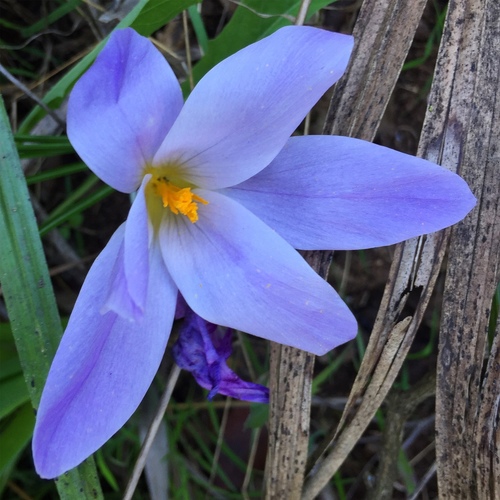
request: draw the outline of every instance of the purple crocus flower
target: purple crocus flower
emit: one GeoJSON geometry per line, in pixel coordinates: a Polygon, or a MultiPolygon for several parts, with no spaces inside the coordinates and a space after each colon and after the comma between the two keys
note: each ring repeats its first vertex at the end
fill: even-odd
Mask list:
{"type": "Polygon", "coordinates": [[[173,355],[176,362],[183,369],[190,371],[200,386],[209,390],[208,399],[210,400],[218,393],[238,399],[255,402],[268,403],[269,399],[269,389],[261,385],[241,380],[227,365],[226,361],[232,351],[232,329],[228,328],[222,329],[216,325],[208,322],[189,309],[187,309],[177,340],[173,347],[173,355]]]}
{"type": "Polygon", "coordinates": [[[90,69],[75,85],[68,106],[68,137],[80,156],[101,179],[121,192],[138,192],[126,222],[119,227],[89,272],[52,365],[39,406],[33,444],[35,466],[41,477],[52,478],[79,464],[105,442],[127,421],[142,399],[160,364],[173,322],[178,291],[195,313],[208,321],[321,355],[356,336],[356,321],[336,292],[309,267],[294,249],[359,249],[389,244],[446,227],[462,219],[476,202],[464,180],[437,165],[359,140],[330,136],[290,137],[310,109],[345,70],[353,45],[352,37],[308,27],[286,27],[218,64],[201,80],[183,106],[181,90],[171,69],[151,43],[130,29],[115,32],[90,69]]]}

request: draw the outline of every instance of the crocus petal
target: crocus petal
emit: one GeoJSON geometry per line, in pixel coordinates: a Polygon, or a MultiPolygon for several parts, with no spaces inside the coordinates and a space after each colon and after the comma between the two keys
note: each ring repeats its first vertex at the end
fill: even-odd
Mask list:
{"type": "Polygon", "coordinates": [[[244,381],[237,376],[226,364],[226,360],[230,355],[232,350],[231,343],[232,330],[228,329],[222,336],[217,326],[207,322],[190,310],[187,312],[179,333],[179,337],[172,350],[175,361],[182,368],[192,373],[199,385],[210,391],[207,399],[211,399],[218,393],[239,399],[249,401],[267,403],[269,399],[269,390],[265,386],[244,381]]]}
{"type": "Polygon", "coordinates": [[[269,403],[269,389],[262,385],[242,380],[229,368],[225,362],[223,362],[218,369],[220,370],[220,381],[217,388],[211,390],[208,396],[208,399],[212,399],[217,393],[237,399],[247,401],[262,403],[269,403]]]}
{"type": "Polygon", "coordinates": [[[168,269],[186,302],[195,312],[209,322],[245,331],[258,336],[315,353],[322,354],[354,337],[357,329],[353,316],[334,290],[314,272],[294,249],[259,219],[236,202],[216,192],[196,190],[197,194],[209,202],[199,208],[199,220],[193,225],[186,217],[166,216],[159,235],[163,254],[168,269]]]}
{"type": "Polygon", "coordinates": [[[122,245],[124,230],[123,225],[115,234],[91,268],[78,299],[48,376],[38,411],[33,443],[33,451],[36,469],[41,477],[53,478],[76,466],[106,442],[128,419],[138,406],[149,386],[160,364],[171,329],[177,292],[166,270],[157,247],[153,247],[150,264],[153,271],[149,281],[148,296],[143,318],[135,322],[124,319],[111,312],[102,315],[99,311],[108,292],[107,287],[112,281],[113,263],[122,245]]]}
{"type": "Polygon", "coordinates": [[[254,177],[235,187],[224,190],[225,194],[239,201],[277,232],[296,249],[335,249],[342,250],[368,248],[388,245],[445,228],[461,220],[474,206],[476,201],[465,182],[460,177],[441,167],[427,161],[367,142],[351,138],[326,136],[292,137],[285,147],[270,165],[254,177]]]}
{"type": "Polygon", "coordinates": [[[197,186],[210,189],[227,187],[243,181],[264,168],[278,153],[289,137],[320,97],[338,80],[345,70],[353,45],[352,37],[313,28],[296,26],[282,28],[272,35],[243,49],[220,63],[207,74],[193,90],[179,116],[154,159],[154,164],[177,163],[180,176],[197,186]]]}
{"type": "Polygon", "coordinates": [[[105,182],[121,192],[133,192],[141,183],[143,166],[151,160],[181,109],[183,102],[181,91],[176,78],[165,59],[148,40],[130,28],[114,32],[92,66],[77,82],[70,96],[68,107],[67,126],[68,137],[77,152],[89,167],[105,182]]]}
{"type": "Polygon", "coordinates": [[[142,311],[137,305],[129,292],[129,288],[125,271],[125,264],[124,251],[125,245],[123,240],[113,265],[112,277],[107,287],[108,291],[108,295],[99,312],[102,314],[112,311],[120,317],[133,321],[142,317],[142,311]]]}
{"type": "Polygon", "coordinates": [[[149,272],[149,244],[151,229],[146,205],[145,188],[151,176],[146,174],[134,200],[125,225],[125,231],[123,244],[115,264],[115,279],[111,287],[110,295],[100,313],[112,310],[121,317],[133,320],[140,319],[143,313],[147,297],[149,272]]]}

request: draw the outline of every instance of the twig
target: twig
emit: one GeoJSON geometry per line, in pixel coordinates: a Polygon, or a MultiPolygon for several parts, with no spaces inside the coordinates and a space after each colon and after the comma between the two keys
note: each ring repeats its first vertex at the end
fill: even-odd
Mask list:
{"type": "Polygon", "coordinates": [[[307,12],[311,2],[311,0],[302,0],[298,14],[294,24],[299,26],[304,24],[307,14],[307,12]]]}
{"type": "Polygon", "coordinates": [[[181,370],[175,363],[169,376],[167,385],[160,401],[158,409],[154,417],[142,446],[137,460],[126,488],[123,498],[123,500],[132,500],[134,493],[143,470],[145,466],[148,454],[161,424],[162,420],[181,370]]]}
{"type": "Polygon", "coordinates": [[[434,475],[435,475],[437,470],[437,466],[436,462],[434,462],[425,474],[421,481],[420,481],[412,495],[407,499],[410,500],[416,500],[420,497],[419,496],[423,489],[434,475]]]}
{"type": "Polygon", "coordinates": [[[250,7],[244,3],[236,0],[230,0],[230,2],[240,7],[244,8],[248,10],[257,16],[263,19],[277,18],[281,18],[286,19],[292,22],[296,20],[291,16],[289,15],[279,14],[265,14],[258,11],[250,7]]]}
{"type": "Polygon", "coordinates": [[[219,460],[220,455],[223,441],[228,419],[229,413],[231,406],[232,398],[227,397],[225,403],[224,409],[222,417],[215,450],[209,479],[209,482],[211,485],[215,477],[217,469],[217,464],[219,460]]]}
{"type": "Polygon", "coordinates": [[[440,110],[447,125],[441,133],[442,139],[432,144],[432,148],[440,148],[451,157],[443,166],[456,167],[478,199],[475,209],[452,230],[440,325],[436,406],[436,451],[438,488],[441,499],[467,498],[500,499],[500,439],[499,416],[500,386],[500,322],[493,333],[495,317],[491,305],[500,277],[500,199],[498,193],[499,168],[498,141],[500,134],[500,60],[497,55],[500,44],[500,3],[496,0],[458,0],[450,3],[433,82],[441,82],[440,91],[432,93],[429,99],[438,119],[440,110]]]}
{"type": "Polygon", "coordinates": [[[4,66],[0,64],[0,73],[4,75],[8,80],[21,90],[47,112],[60,126],[64,128],[65,124],[63,120],[37,96],[32,92],[21,82],[10,73],[4,66]]]}
{"type": "Polygon", "coordinates": [[[261,433],[261,428],[258,428],[253,432],[251,448],[244,479],[241,490],[244,500],[249,500],[248,488],[250,481],[257,451],[261,433]]]}

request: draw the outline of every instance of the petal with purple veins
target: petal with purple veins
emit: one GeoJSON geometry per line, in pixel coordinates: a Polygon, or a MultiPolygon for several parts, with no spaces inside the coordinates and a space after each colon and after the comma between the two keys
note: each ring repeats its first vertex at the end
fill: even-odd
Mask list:
{"type": "Polygon", "coordinates": [[[37,471],[43,478],[53,478],[76,466],[94,452],[122,427],[135,410],[144,396],[160,364],[170,332],[174,313],[177,291],[164,265],[158,250],[153,249],[150,263],[152,271],[143,318],[137,322],[118,317],[114,312],[100,313],[101,306],[108,293],[107,288],[112,281],[113,264],[120,250],[124,231],[123,225],[114,235],[89,272],[50,370],[38,411],[33,442],[33,454],[37,471]]]}
{"type": "Polygon", "coordinates": [[[122,192],[131,192],[137,189],[142,179],[144,166],[151,160],[176,118],[183,104],[183,99],[177,79],[164,58],[148,39],[139,35],[132,28],[114,32],[90,69],[79,79],[71,93],[68,106],[67,126],[68,136],[76,151],[87,165],[106,183],[122,192]]]}
{"type": "Polygon", "coordinates": [[[225,194],[241,203],[275,230],[295,248],[306,250],[326,249],[345,250],[367,248],[388,245],[445,228],[461,220],[474,207],[476,200],[464,180],[446,169],[427,161],[358,139],[330,136],[292,137],[283,150],[268,167],[252,178],[234,187],[224,190],[225,194]]]}
{"type": "Polygon", "coordinates": [[[353,338],[357,330],[355,319],[333,288],[316,274],[292,247],[254,215],[236,202],[216,192],[196,190],[197,194],[210,203],[199,208],[199,220],[193,225],[186,217],[166,216],[159,235],[163,254],[168,270],[189,306],[199,315],[209,322],[241,330],[268,339],[318,354],[322,354],[353,338]]]}
{"type": "Polygon", "coordinates": [[[314,28],[293,26],[282,28],[270,36],[245,48],[218,64],[196,86],[154,159],[155,164],[176,163],[179,177],[197,186],[210,189],[227,187],[243,181],[264,168],[275,157],[315,103],[341,76],[345,71],[353,45],[352,37],[314,28]]]}
{"type": "Polygon", "coordinates": [[[149,248],[151,231],[145,196],[145,188],[151,176],[146,174],[137,193],[126,222],[123,243],[115,262],[114,277],[113,282],[110,288],[109,295],[100,313],[104,313],[111,310],[117,313],[120,317],[132,320],[140,319],[143,313],[147,297],[149,273],[149,248]]]}

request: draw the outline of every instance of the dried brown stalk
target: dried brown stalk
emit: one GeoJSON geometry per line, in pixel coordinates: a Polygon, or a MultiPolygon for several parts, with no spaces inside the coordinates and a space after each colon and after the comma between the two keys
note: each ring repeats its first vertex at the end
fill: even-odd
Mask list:
{"type": "MultiPolygon", "coordinates": [[[[464,175],[478,196],[485,196],[479,212],[485,216],[476,223],[478,212],[474,212],[454,229],[454,242],[463,234],[462,246],[452,252],[449,267],[450,276],[460,278],[449,286],[448,326],[461,318],[483,319],[468,323],[462,353],[451,339],[451,331],[442,341],[441,365],[448,371],[441,374],[440,389],[442,401],[437,413],[442,424],[438,439],[448,452],[441,455],[438,470],[442,498],[494,498],[498,498],[498,440],[492,443],[485,438],[498,432],[498,384],[484,391],[484,403],[497,402],[479,413],[485,423],[481,445],[470,448],[465,443],[453,465],[448,459],[458,451],[454,423],[460,423],[461,437],[468,436],[467,443],[473,442],[478,430],[465,422],[464,413],[469,415],[470,423],[477,423],[472,417],[477,416],[479,385],[470,383],[479,379],[479,361],[484,352],[484,344],[476,340],[484,334],[487,317],[485,309],[489,306],[498,275],[498,158],[492,138],[498,136],[498,122],[494,118],[498,111],[498,4],[486,8],[481,1],[451,2],[419,149],[420,155],[445,166],[464,175]],[[471,449],[481,453],[477,464],[486,468],[488,473],[480,482],[489,496],[471,495],[479,476],[472,460],[471,449]],[[463,371],[450,369],[453,352],[455,364],[470,369],[463,371]],[[474,261],[481,271],[466,271],[474,261]],[[455,388],[444,393],[442,387],[450,384],[455,388]],[[473,315],[464,314],[466,304],[473,315]],[[484,110],[484,120],[478,120],[484,110]],[[476,176],[476,183],[468,172],[476,176]],[[477,247],[479,240],[485,246],[477,247]]],[[[414,239],[399,246],[371,340],[341,423],[334,436],[333,449],[320,463],[315,474],[306,485],[304,498],[312,498],[338,468],[361,434],[360,421],[364,430],[374,411],[373,399],[379,399],[385,389],[374,383],[373,374],[382,369],[384,354],[392,345],[390,332],[410,291],[421,286],[421,296],[417,310],[402,340],[399,352],[386,366],[387,381],[397,374],[425,310],[446,249],[448,231],[431,235],[417,243],[414,239]]],[[[490,374],[498,372],[498,360],[491,356],[488,380],[499,380],[490,374]]]]}
{"type": "Polygon", "coordinates": [[[444,146],[455,151],[460,165],[460,173],[469,183],[478,198],[478,205],[472,214],[452,232],[439,345],[436,426],[437,430],[437,458],[440,499],[500,499],[500,328],[498,324],[490,346],[487,341],[492,299],[500,277],[500,218],[499,214],[500,160],[499,151],[500,123],[500,4],[496,1],[463,0],[450,3],[446,38],[441,49],[437,78],[452,78],[453,92],[449,100],[439,104],[447,113],[444,146]]]}
{"type": "MultiPolygon", "coordinates": [[[[372,141],[410,46],[425,4],[425,0],[410,2],[403,0],[365,0],[354,31],[356,45],[347,74],[339,85],[332,101],[332,113],[327,124],[327,133],[351,135],[372,141]]],[[[266,470],[266,498],[286,498],[292,500],[300,498],[302,488],[309,428],[304,422],[309,420],[310,387],[313,363],[310,356],[290,348],[273,347],[271,374],[271,393],[269,430],[270,438],[266,470]],[[287,379],[285,388],[280,381],[287,379]],[[283,426],[283,418],[287,418],[287,424],[283,426]],[[303,376],[292,376],[302,372],[303,376]],[[288,395],[281,394],[284,389],[288,395]]],[[[406,326],[406,320],[395,326],[392,341],[395,352],[406,326]]],[[[307,260],[321,275],[326,276],[327,272],[320,272],[314,261],[325,262],[322,252],[311,252],[307,260]]]]}
{"type": "MultiPolygon", "coordinates": [[[[300,498],[307,459],[311,398],[311,388],[313,377],[314,355],[298,349],[278,344],[271,343],[270,382],[270,406],[268,451],[266,463],[266,498],[294,500],[300,498]]],[[[332,256],[332,252],[305,252],[304,257],[322,277],[326,279],[332,256]]]]}

